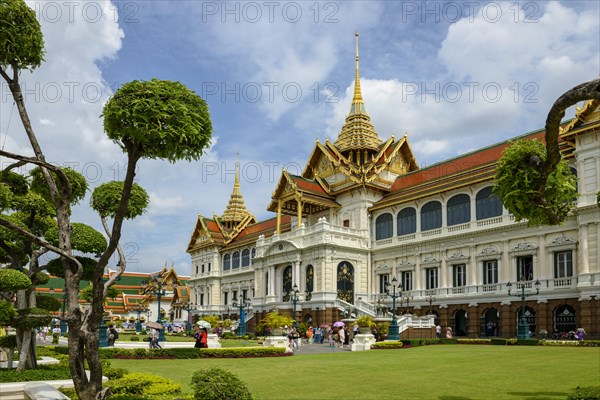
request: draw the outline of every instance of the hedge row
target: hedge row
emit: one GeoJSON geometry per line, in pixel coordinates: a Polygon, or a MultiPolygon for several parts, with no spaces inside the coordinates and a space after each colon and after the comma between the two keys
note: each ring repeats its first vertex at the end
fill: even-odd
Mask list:
{"type": "Polygon", "coordinates": [[[41,365],[34,369],[26,370],[19,372],[13,369],[10,370],[6,369],[0,369],[0,383],[14,382],[37,381],[58,380],[71,379],[71,374],[68,366],[50,365],[41,365]]]}
{"type": "Polygon", "coordinates": [[[101,359],[111,359],[115,358],[130,359],[146,358],[151,359],[185,359],[208,358],[244,358],[267,357],[274,357],[290,355],[292,353],[285,353],[285,348],[263,347],[249,347],[247,348],[222,348],[218,349],[178,348],[149,349],[145,348],[128,349],[124,348],[103,348],[99,349],[99,354],[101,359]]]}
{"type": "Polygon", "coordinates": [[[415,347],[427,345],[442,344],[465,344],[488,345],[506,345],[533,346],[557,346],[600,347],[600,340],[568,341],[547,340],[503,338],[479,339],[463,339],[453,338],[451,339],[443,338],[441,339],[404,339],[400,341],[379,342],[372,345],[371,349],[394,349],[406,347],[415,347]]]}

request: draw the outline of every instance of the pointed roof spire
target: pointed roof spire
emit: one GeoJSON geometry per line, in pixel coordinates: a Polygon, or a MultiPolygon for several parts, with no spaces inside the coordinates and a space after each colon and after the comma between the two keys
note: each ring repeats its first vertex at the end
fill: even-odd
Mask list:
{"type": "Polygon", "coordinates": [[[366,110],[362,96],[360,84],[359,64],[358,41],[358,31],[355,34],[356,58],[355,65],[355,84],[353,97],[349,115],[348,115],[335,143],[340,152],[352,150],[368,150],[377,151],[379,145],[382,143],[375,130],[369,116],[366,112],[366,110]]]}
{"type": "Polygon", "coordinates": [[[355,34],[356,59],[355,74],[355,82],[354,93],[350,113],[353,114],[362,113],[366,113],[364,102],[362,96],[360,84],[359,63],[358,38],[358,31],[356,31],[355,34]]]}
{"type": "Polygon", "coordinates": [[[236,168],[234,185],[232,193],[228,204],[222,216],[221,221],[226,222],[239,223],[247,216],[253,215],[247,210],[240,188],[239,177],[239,161],[236,161],[236,168]]]}

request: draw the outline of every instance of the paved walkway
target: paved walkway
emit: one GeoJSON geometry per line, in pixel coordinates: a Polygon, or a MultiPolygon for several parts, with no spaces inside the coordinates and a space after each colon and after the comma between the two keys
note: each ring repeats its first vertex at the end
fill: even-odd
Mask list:
{"type": "MultiPolygon", "coordinates": [[[[294,352],[296,355],[311,354],[321,354],[343,352],[347,352],[351,351],[351,344],[342,348],[338,347],[331,348],[327,343],[319,344],[314,343],[310,345],[303,340],[299,348],[299,349],[294,352]]],[[[148,342],[135,342],[117,341],[114,347],[119,348],[148,348],[149,346],[148,342]]],[[[164,348],[191,348],[195,344],[192,342],[172,342],[166,341],[159,344],[164,348]]],[[[59,346],[67,346],[67,338],[60,338],[59,346]]],[[[240,347],[244,346],[243,341],[240,341],[240,347]]],[[[44,343],[47,345],[50,343],[44,343]]]]}

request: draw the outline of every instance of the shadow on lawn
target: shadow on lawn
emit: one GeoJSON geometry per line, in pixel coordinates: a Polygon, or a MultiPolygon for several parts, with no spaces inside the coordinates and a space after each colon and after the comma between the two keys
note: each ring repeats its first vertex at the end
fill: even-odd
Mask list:
{"type": "Polygon", "coordinates": [[[540,391],[538,392],[507,392],[508,395],[510,395],[529,400],[556,400],[556,398],[564,399],[570,394],[566,392],[548,392],[540,391]]]}
{"type": "Polygon", "coordinates": [[[458,396],[441,396],[440,395],[439,400],[474,400],[470,397],[458,396]]]}

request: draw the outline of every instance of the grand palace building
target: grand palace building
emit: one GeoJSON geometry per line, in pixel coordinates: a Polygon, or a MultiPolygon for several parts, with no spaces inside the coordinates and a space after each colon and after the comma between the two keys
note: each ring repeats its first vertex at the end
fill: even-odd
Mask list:
{"type": "MultiPolygon", "coordinates": [[[[297,287],[296,320],[315,324],[329,323],[354,314],[389,315],[393,299],[386,292],[386,283],[396,282],[397,314],[433,315],[442,327],[451,326],[458,336],[483,336],[491,321],[495,334],[506,337],[515,336],[523,301],[530,332],[567,332],[583,326],[589,337],[600,337],[600,212],[595,194],[600,190],[600,100],[589,101],[576,111],[576,117],[562,126],[560,136],[561,152],[578,178],[577,209],[563,225],[529,227],[526,221],[516,222],[492,191],[497,162],[510,141],[500,143],[420,169],[406,137],[382,139],[371,122],[361,94],[357,44],[355,88],[350,110],[335,142],[317,141],[300,177],[283,170],[266,208],[274,213],[274,218],[258,222],[244,202],[237,173],[231,198],[222,215],[210,217],[198,216],[187,250],[191,257],[190,300],[204,314],[239,315],[242,306],[250,330],[271,310],[292,315],[294,291],[297,287]]],[[[543,129],[518,136],[524,139],[545,138],[543,129]]]]}

